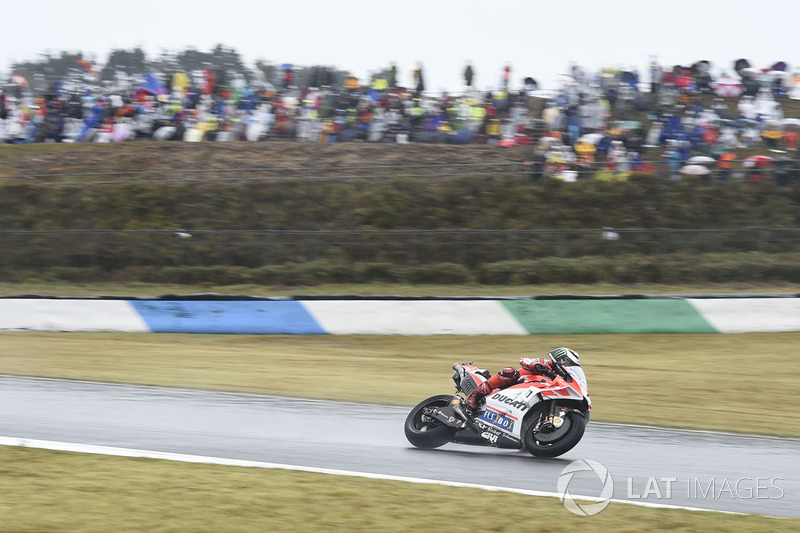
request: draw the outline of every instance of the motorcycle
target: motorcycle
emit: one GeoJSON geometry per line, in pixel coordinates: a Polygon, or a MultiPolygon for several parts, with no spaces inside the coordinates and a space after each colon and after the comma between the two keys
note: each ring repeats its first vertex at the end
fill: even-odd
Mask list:
{"type": "Polygon", "coordinates": [[[504,389],[496,390],[485,398],[485,403],[475,411],[468,408],[464,400],[492,375],[487,370],[474,366],[473,362],[452,364],[456,395],[437,395],[426,399],[413,408],[406,418],[404,430],[406,437],[413,446],[424,449],[433,449],[448,443],[491,446],[499,448],[526,450],[534,456],[556,457],[572,449],[581,439],[590,418],[591,403],[585,374],[580,367],[573,366],[565,367],[554,361],[552,375],[524,375],[517,383],[504,389]]]}

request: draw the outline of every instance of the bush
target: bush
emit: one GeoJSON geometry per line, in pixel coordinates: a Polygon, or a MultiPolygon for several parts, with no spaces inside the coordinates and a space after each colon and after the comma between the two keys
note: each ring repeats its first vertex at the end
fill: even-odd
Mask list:
{"type": "Polygon", "coordinates": [[[255,269],[256,273],[254,277],[257,283],[266,284],[274,284],[288,286],[312,286],[327,283],[348,281],[352,275],[346,266],[325,261],[315,261],[307,263],[289,263],[281,265],[274,265],[255,269]]]}
{"type": "Polygon", "coordinates": [[[687,254],[645,255],[621,255],[613,257],[548,258],[524,261],[503,261],[478,265],[473,270],[463,265],[448,263],[419,264],[411,266],[386,263],[361,263],[318,261],[249,268],[236,266],[182,267],[132,267],[108,273],[93,267],[53,267],[41,270],[4,268],[0,273],[9,282],[35,281],[40,279],[50,281],[81,282],[102,281],[167,283],[185,285],[229,285],[248,284],[298,286],[311,286],[330,283],[364,283],[379,282],[392,283],[518,285],[538,284],[647,283],[681,284],[686,283],[771,282],[800,282],[800,254],[735,253],[697,256],[687,254]]]}
{"type": "Polygon", "coordinates": [[[481,266],[478,270],[477,276],[478,282],[482,284],[495,285],[538,284],[540,281],[538,263],[534,261],[501,261],[503,262],[488,263],[481,266]]]}
{"type": "Polygon", "coordinates": [[[223,285],[246,284],[254,282],[252,270],[244,267],[228,266],[196,267],[183,266],[181,267],[164,267],[162,270],[162,278],[165,282],[170,283],[190,285],[223,285]]]}
{"type": "Polygon", "coordinates": [[[796,266],[800,258],[800,254],[775,254],[745,253],[741,254],[714,254],[703,256],[695,256],[687,254],[673,254],[648,256],[634,255],[605,258],[590,257],[582,258],[549,258],[533,261],[508,261],[484,264],[476,272],[478,283],[486,284],[584,283],[588,284],[600,282],[617,283],[703,283],[787,281],[794,282],[800,280],[800,271],[796,266]]]}
{"type": "Polygon", "coordinates": [[[407,274],[409,282],[416,283],[457,284],[468,284],[474,281],[472,273],[466,267],[462,265],[450,263],[437,263],[426,265],[417,265],[409,268],[407,274]]]}
{"type": "Polygon", "coordinates": [[[97,269],[91,268],[67,267],[52,267],[45,273],[44,278],[48,280],[58,281],[79,282],[77,283],[97,281],[100,273],[97,269]]]}
{"type": "MultiPolygon", "coordinates": [[[[704,185],[687,180],[678,182],[632,175],[628,182],[604,182],[599,179],[567,183],[551,179],[532,184],[517,177],[476,176],[433,179],[392,178],[358,182],[346,187],[339,182],[252,182],[244,186],[221,182],[173,184],[129,184],[123,193],[119,186],[75,188],[41,187],[31,184],[5,187],[0,202],[0,225],[4,230],[125,229],[241,229],[270,228],[324,230],[359,229],[441,229],[466,228],[496,230],[520,228],[560,229],[573,228],[686,228],[800,227],[800,179],[783,188],[770,181],[758,184],[732,182],[704,185]]],[[[128,243],[104,243],[99,253],[108,268],[120,268],[128,258],[125,249],[128,243]]],[[[257,237],[247,237],[247,245],[253,245],[238,257],[230,250],[223,251],[237,262],[253,266],[263,259],[257,237]]],[[[48,246],[33,250],[52,264],[67,254],[66,247],[48,246]]],[[[84,252],[88,260],[97,260],[96,243],[88,236],[84,252]]],[[[162,253],[175,248],[171,240],[164,240],[162,253]]],[[[312,258],[318,244],[308,243],[312,258]]],[[[19,255],[24,251],[10,247],[7,252],[19,255]]],[[[22,260],[36,262],[23,254],[22,260]]],[[[321,240],[319,250],[327,247],[321,240]]]]}
{"type": "Polygon", "coordinates": [[[285,265],[277,266],[279,265],[270,265],[253,269],[252,276],[253,283],[264,285],[280,285],[283,283],[281,280],[285,265]]]}
{"type": "Polygon", "coordinates": [[[403,269],[392,263],[356,263],[352,265],[351,280],[356,283],[383,282],[395,282],[399,279],[406,277],[403,269]]]}

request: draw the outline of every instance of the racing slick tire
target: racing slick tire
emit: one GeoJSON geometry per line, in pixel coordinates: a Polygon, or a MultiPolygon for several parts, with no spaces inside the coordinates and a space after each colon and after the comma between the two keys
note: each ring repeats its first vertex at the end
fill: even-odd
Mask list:
{"type": "Polygon", "coordinates": [[[404,426],[405,434],[409,442],[417,448],[430,449],[439,447],[451,441],[455,433],[456,429],[448,426],[436,419],[425,414],[425,407],[447,407],[453,399],[453,395],[436,395],[423,401],[411,410],[406,419],[404,426]]]}
{"type": "Polygon", "coordinates": [[[557,457],[572,449],[581,440],[588,422],[588,413],[571,408],[565,415],[564,423],[558,428],[533,432],[540,419],[549,413],[549,406],[543,403],[537,406],[524,420],[522,428],[522,438],[524,447],[533,455],[539,457],[557,457]]]}

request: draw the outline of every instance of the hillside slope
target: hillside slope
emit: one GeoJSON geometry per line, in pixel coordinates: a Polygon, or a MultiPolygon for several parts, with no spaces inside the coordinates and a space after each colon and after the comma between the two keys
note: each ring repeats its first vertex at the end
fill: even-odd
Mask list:
{"type": "Polygon", "coordinates": [[[0,146],[1,176],[86,172],[123,172],[153,170],[214,169],[277,167],[282,168],[311,168],[392,165],[496,163],[519,162],[533,155],[532,147],[520,146],[509,148],[486,145],[464,145],[373,143],[354,142],[348,143],[307,143],[276,141],[259,142],[197,143],[143,141],[126,143],[44,144],[6,145],[0,146]]]}

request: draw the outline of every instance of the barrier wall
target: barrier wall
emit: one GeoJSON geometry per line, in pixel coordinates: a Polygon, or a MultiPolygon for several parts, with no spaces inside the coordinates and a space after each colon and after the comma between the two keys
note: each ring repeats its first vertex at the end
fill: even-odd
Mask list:
{"type": "Polygon", "coordinates": [[[0,299],[0,331],[96,331],[251,334],[494,335],[562,334],[579,333],[731,333],[800,331],[800,299],[795,295],[684,298],[656,296],[617,297],[562,297],[506,299],[387,299],[326,298],[278,300],[209,295],[167,299],[108,299],[10,298],[0,299]]]}

